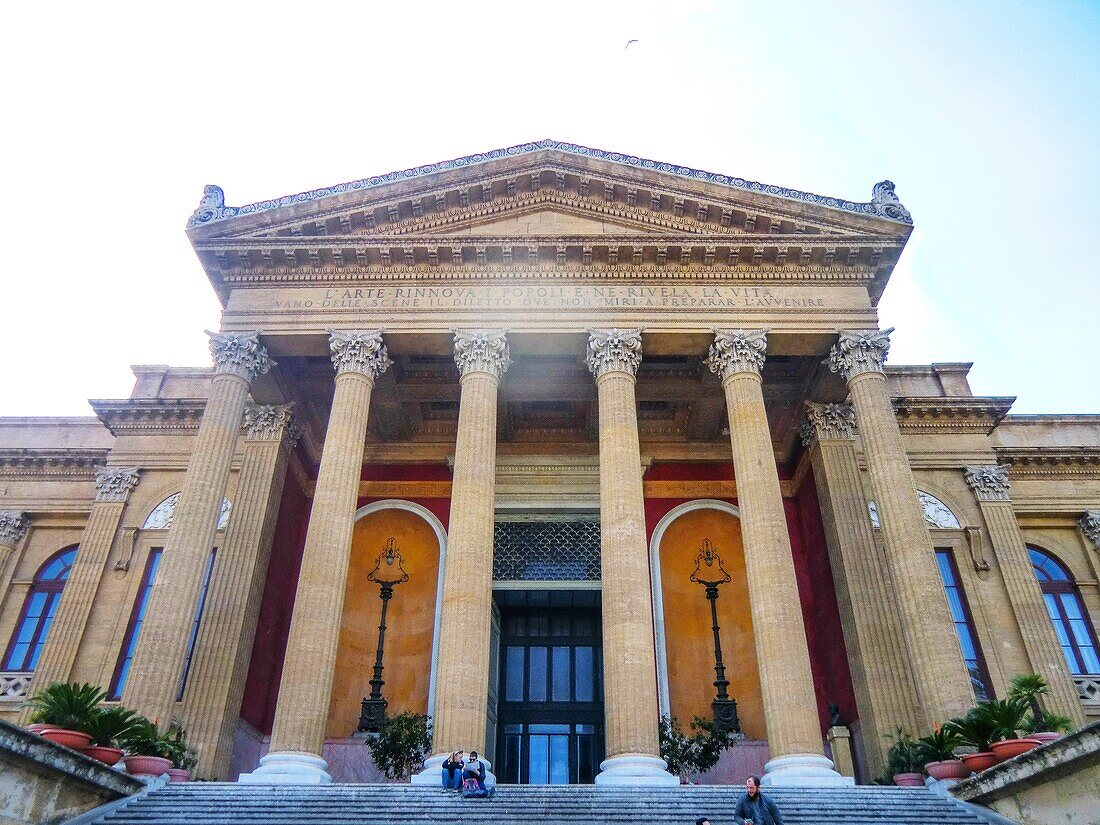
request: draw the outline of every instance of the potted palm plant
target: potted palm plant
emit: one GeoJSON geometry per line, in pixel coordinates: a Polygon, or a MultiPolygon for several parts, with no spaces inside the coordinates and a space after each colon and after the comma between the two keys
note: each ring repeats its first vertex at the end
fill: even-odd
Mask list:
{"type": "Polygon", "coordinates": [[[1028,738],[1044,743],[1057,740],[1061,735],[1072,727],[1072,721],[1067,717],[1044,711],[1041,706],[1038,697],[1049,695],[1049,687],[1041,675],[1032,673],[1017,675],[1010,683],[1010,696],[1026,702],[1030,710],[1030,715],[1023,722],[1022,731],[1028,738]]]}
{"type": "Polygon", "coordinates": [[[172,761],[172,767],[167,770],[170,782],[184,782],[191,780],[191,772],[197,763],[197,756],[194,750],[187,745],[186,738],[186,731],[181,720],[174,716],[163,739],[167,749],[166,757],[172,761]]]}
{"type": "Polygon", "coordinates": [[[123,755],[123,751],[119,745],[130,733],[139,718],[134,712],[119,706],[105,708],[98,708],[96,713],[92,716],[86,729],[91,737],[91,744],[83,750],[86,755],[112,766],[119,762],[123,755]]]}
{"type": "Polygon", "coordinates": [[[896,740],[889,750],[887,756],[887,774],[891,776],[894,784],[900,787],[923,787],[924,783],[922,769],[924,764],[918,751],[918,743],[913,737],[899,728],[896,734],[896,740]]]}
{"type": "Polygon", "coordinates": [[[143,717],[137,717],[133,726],[123,739],[121,743],[125,751],[124,762],[129,773],[136,775],[148,775],[157,776],[164,775],[172,766],[173,745],[166,734],[162,734],[153,722],[143,717]]]}
{"type": "Polygon", "coordinates": [[[972,773],[962,760],[955,755],[955,749],[962,745],[961,735],[949,724],[937,727],[932,734],[917,740],[917,751],[924,764],[924,770],[935,780],[962,779],[972,773]]]}
{"type": "Polygon", "coordinates": [[[998,735],[992,743],[992,750],[999,761],[1004,761],[1033,749],[1039,745],[1038,739],[1017,738],[1017,734],[1022,730],[1028,707],[1026,700],[1010,696],[1002,700],[990,700],[982,704],[988,705],[988,711],[998,730],[998,735]]]}
{"type": "Polygon", "coordinates": [[[974,748],[976,752],[962,754],[961,759],[971,772],[980,772],[996,764],[998,760],[992,749],[992,741],[1000,736],[1000,730],[986,703],[982,703],[968,712],[964,717],[951,720],[948,724],[959,736],[963,745],[974,748]]]}
{"type": "Polygon", "coordinates": [[[89,745],[91,737],[87,730],[93,717],[98,711],[98,704],[107,697],[103,690],[90,684],[70,684],[55,682],[38,691],[27,701],[26,706],[34,709],[29,720],[34,724],[47,726],[37,732],[45,738],[75,750],[81,750],[89,745]]]}

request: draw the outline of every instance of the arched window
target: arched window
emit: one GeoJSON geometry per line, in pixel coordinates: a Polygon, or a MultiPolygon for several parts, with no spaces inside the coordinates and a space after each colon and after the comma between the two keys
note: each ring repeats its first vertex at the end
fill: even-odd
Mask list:
{"type": "MultiPolygon", "coordinates": [[[[150,513],[143,524],[141,529],[170,529],[180,494],[178,491],[169,496],[158,504],[150,513]]],[[[223,498],[217,524],[217,531],[226,529],[230,515],[231,503],[227,498],[223,498]]]]}
{"type": "Polygon", "coordinates": [[[1100,665],[1096,635],[1073,578],[1063,564],[1052,555],[1037,547],[1027,546],[1035,574],[1040,584],[1048,612],[1071,673],[1076,675],[1100,673],[1100,665]]]}
{"type": "Polygon", "coordinates": [[[79,546],[74,545],[53,555],[39,568],[24,603],[21,614],[3,660],[3,671],[34,671],[44,645],[79,546]]]}
{"type": "MultiPolygon", "coordinates": [[[[957,517],[946,504],[936,497],[924,491],[918,490],[918,496],[921,506],[926,526],[933,529],[961,529],[961,523],[957,517]]],[[[876,529],[880,529],[880,519],[878,514],[876,502],[872,500],[867,504],[872,525],[876,529]]]]}

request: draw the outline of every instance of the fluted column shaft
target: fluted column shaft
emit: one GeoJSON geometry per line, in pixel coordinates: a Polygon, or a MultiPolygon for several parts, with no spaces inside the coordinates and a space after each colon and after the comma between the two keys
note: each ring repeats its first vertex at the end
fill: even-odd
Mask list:
{"type": "Polygon", "coordinates": [[[869,774],[879,776],[885,768],[884,757],[896,728],[912,731],[920,727],[917,698],[903,649],[895,600],[870,525],[853,440],[854,412],[847,404],[807,404],[808,416],[802,432],[809,454],[818,492],[829,555],[859,712],[860,730],[864,743],[869,774]]]}
{"type": "Polygon", "coordinates": [[[184,699],[191,744],[198,751],[198,775],[223,778],[228,770],[253,643],[273,536],[287,468],[287,452],[296,437],[296,426],[291,420],[289,406],[249,406],[245,413],[245,446],[236,491],[232,519],[214,565],[184,699]]]}
{"type": "Polygon", "coordinates": [[[88,521],[82,534],[77,555],[65,586],[33,678],[31,690],[37,690],[53,682],[67,682],[78,652],[129,495],[138,483],[139,473],[137,468],[96,467],[96,497],[91,508],[88,521]]]}
{"type": "Polygon", "coordinates": [[[276,761],[280,752],[299,753],[320,757],[323,747],[342,618],[349,559],[366,435],[370,399],[375,379],[390,364],[379,330],[365,333],[334,333],[330,342],[337,371],[334,396],[310,516],[279,693],[268,761],[276,761]]]}
{"type": "Polygon", "coordinates": [[[832,351],[829,367],[845,376],[851,397],[878,512],[889,572],[894,584],[903,637],[926,726],[937,725],[968,710],[974,704],[974,695],[951,617],[945,593],[891,400],[883,366],[888,348],[888,330],[866,332],[841,333],[841,340],[832,351]]]}
{"type": "Polygon", "coordinates": [[[271,363],[256,335],[236,337],[212,335],[211,349],[215,362],[215,373],[165,546],[121,703],[165,725],[172,716],[195,610],[209,559],[251,380],[270,369],[271,363]]]}
{"type": "Polygon", "coordinates": [[[761,372],[767,340],[763,331],[719,331],[710,358],[712,370],[721,375],[727,405],[752,620],[769,746],[772,759],[802,755],[821,756],[823,749],[808,648],[791,547],[772,441],[763,399],[761,372]]]}
{"type": "Polygon", "coordinates": [[[1044,703],[1050,710],[1070,718],[1076,726],[1084,724],[1085,718],[1077,690],[1073,682],[1047,610],[1042,592],[1030,560],[1025,541],[1013,511],[1009,493],[1009,475],[1007,465],[966,467],[966,478],[979,503],[1028,660],[1034,672],[1044,677],[1050,691],[1044,703]]]}

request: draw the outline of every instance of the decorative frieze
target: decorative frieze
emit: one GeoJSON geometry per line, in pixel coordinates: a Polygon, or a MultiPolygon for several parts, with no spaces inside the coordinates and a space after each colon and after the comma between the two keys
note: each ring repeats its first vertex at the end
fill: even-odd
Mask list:
{"type": "Polygon", "coordinates": [[[800,428],[800,434],[803,445],[809,447],[817,440],[851,440],[854,434],[855,418],[853,406],[846,403],[824,403],[806,402],[806,417],[800,428]]]}
{"type": "Polygon", "coordinates": [[[1085,512],[1077,522],[1083,534],[1091,543],[1094,549],[1100,550],[1100,511],[1096,510],[1091,510],[1085,512]]]}
{"type": "Polygon", "coordinates": [[[626,372],[633,376],[637,373],[642,357],[641,329],[612,329],[590,330],[586,360],[590,370],[596,379],[609,372],[626,372]]]}
{"type": "Polygon", "coordinates": [[[24,513],[15,511],[0,511],[0,545],[5,545],[9,547],[14,547],[28,531],[30,524],[29,520],[24,513]]]}
{"type": "Polygon", "coordinates": [[[242,426],[245,433],[246,440],[253,441],[278,441],[288,434],[294,421],[294,417],[292,413],[292,404],[278,405],[265,405],[249,404],[245,409],[242,426]]]}
{"type": "Polygon", "coordinates": [[[373,380],[385,372],[392,363],[382,336],[381,329],[360,331],[352,330],[330,330],[331,360],[338,375],[347,372],[360,372],[373,380]]]}
{"type": "Polygon", "coordinates": [[[245,335],[227,335],[206,331],[210,338],[209,345],[215,368],[215,374],[229,374],[238,376],[250,383],[257,377],[267,373],[275,363],[269,356],[267,350],[258,340],[259,332],[245,335]]]}
{"type": "Polygon", "coordinates": [[[762,370],[766,358],[767,330],[717,330],[707,360],[710,370],[724,379],[738,372],[751,372],[759,374],[762,370]]]}
{"type": "Polygon", "coordinates": [[[969,466],[965,468],[965,477],[968,484],[974,492],[979,501],[1009,501],[1009,465],[998,464],[990,466],[969,466]]]}
{"type": "Polygon", "coordinates": [[[111,467],[101,466],[95,468],[95,479],[96,491],[95,502],[126,502],[139,480],[139,467],[111,467]]]}
{"type": "Polygon", "coordinates": [[[831,371],[840,375],[847,381],[860,374],[867,372],[883,373],[890,345],[889,336],[893,328],[883,330],[841,331],[838,342],[832,348],[826,363],[831,371]]]}
{"type": "Polygon", "coordinates": [[[505,330],[493,330],[476,329],[472,330],[456,330],[454,334],[454,359],[462,375],[474,372],[488,372],[498,379],[502,378],[511,363],[510,353],[505,330]]]}

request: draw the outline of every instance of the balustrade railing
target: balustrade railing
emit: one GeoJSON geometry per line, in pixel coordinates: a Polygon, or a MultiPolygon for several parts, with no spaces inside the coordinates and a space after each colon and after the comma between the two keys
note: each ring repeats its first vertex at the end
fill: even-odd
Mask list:
{"type": "Polygon", "coordinates": [[[0,675],[0,702],[21,702],[27,698],[28,691],[33,672],[9,671],[2,671],[0,675]]]}
{"type": "Polygon", "coordinates": [[[1081,702],[1087,712],[1100,714],[1100,674],[1087,674],[1073,677],[1081,702]]]}

